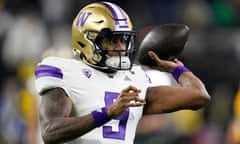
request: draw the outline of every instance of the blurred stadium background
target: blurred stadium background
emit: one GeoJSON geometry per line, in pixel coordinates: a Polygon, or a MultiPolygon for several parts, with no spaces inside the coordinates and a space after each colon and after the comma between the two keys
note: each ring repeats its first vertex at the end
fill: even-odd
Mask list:
{"type": "MultiPolygon", "coordinates": [[[[195,112],[189,111],[182,111],[164,115],[145,117],[139,126],[136,137],[136,144],[227,144],[240,144],[240,138],[240,40],[240,0],[128,0],[111,0],[127,11],[134,23],[138,35],[137,40],[137,45],[139,44],[146,33],[157,25],[168,23],[181,23],[186,24],[191,28],[188,44],[180,58],[194,73],[202,79],[206,86],[212,97],[212,101],[208,107],[195,112]]],[[[34,86],[34,69],[38,61],[43,57],[51,55],[55,55],[67,57],[71,57],[71,23],[74,17],[82,6],[93,1],[87,0],[0,0],[0,63],[1,67],[0,84],[0,144],[41,144],[38,121],[38,109],[40,98],[36,93],[34,86]]]]}

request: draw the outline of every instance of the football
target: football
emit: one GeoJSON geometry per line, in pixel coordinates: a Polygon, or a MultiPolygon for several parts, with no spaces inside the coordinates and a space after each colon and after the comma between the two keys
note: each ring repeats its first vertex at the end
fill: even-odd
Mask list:
{"type": "Polygon", "coordinates": [[[184,24],[170,23],[171,24],[166,24],[157,26],[153,28],[150,32],[147,33],[140,44],[137,55],[137,59],[140,64],[150,66],[154,66],[157,64],[148,56],[148,51],[152,51],[156,53],[160,59],[167,60],[171,60],[176,57],[179,56],[185,47],[188,39],[189,32],[190,30],[188,26],[184,24]]]}

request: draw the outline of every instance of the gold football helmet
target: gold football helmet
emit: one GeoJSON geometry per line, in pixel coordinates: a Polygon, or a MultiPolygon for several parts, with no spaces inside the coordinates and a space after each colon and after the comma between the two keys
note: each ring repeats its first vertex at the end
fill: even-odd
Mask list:
{"type": "Polygon", "coordinates": [[[129,17],[126,12],[117,5],[113,3],[107,2],[96,2],[91,4],[90,4],[81,9],[77,16],[75,18],[72,25],[72,35],[73,51],[74,55],[80,58],[83,62],[93,67],[103,70],[127,70],[131,69],[134,59],[136,50],[134,46],[135,40],[135,32],[133,29],[132,23],[129,17]],[[119,35],[124,37],[124,41],[126,45],[126,50],[122,51],[114,50],[114,51],[119,53],[118,56],[108,56],[108,50],[102,49],[100,43],[102,39],[112,40],[110,39],[116,35],[120,36],[119,35]]]}

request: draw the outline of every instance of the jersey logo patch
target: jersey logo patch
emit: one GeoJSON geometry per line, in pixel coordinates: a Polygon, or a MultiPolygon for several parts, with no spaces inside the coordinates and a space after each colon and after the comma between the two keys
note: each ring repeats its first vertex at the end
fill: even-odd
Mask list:
{"type": "Polygon", "coordinates": [[[83,69],[83,74],[88,78],[90,78],[92,74],[92,72],[88,69],[83,69]]]}
{"type": "Polygon", "coordinates": [[[126,81],[133,81],[127,76],[125,76],[124,79],[126,81]]]}

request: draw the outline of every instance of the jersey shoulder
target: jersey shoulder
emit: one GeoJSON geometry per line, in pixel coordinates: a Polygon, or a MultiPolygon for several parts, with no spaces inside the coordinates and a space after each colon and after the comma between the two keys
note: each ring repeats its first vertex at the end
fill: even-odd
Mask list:
{"type": "Polygon", "coordinates": [[[38,62],[37,69],[40,67],[49,67],[56,68],[62,71],[69,71],[69,69],[72,69],[77,67],[81,67],[83,68],[87,66],[82,62],[78,60],[69,58],[55,57],[46,57],[48,58],[44,58],[39,64],[38,62]]]}
{"type": "Polygon", "coordinates": [[[59,87],[63,88],[66,91],[68,91],[68,86],[65,81],[67,81],[72,73],[76,71],[76,69],[83,66],[84,64],[81,62],[74,59],[63,58],[59,57],[46,57],[48,58],[44,58],[37,66],[35,70],[36,87],[38,92],[40,94],[45,91],[52,88],[59,87]],[[73,69],[74,67],[74,71],[73,69]]]}

